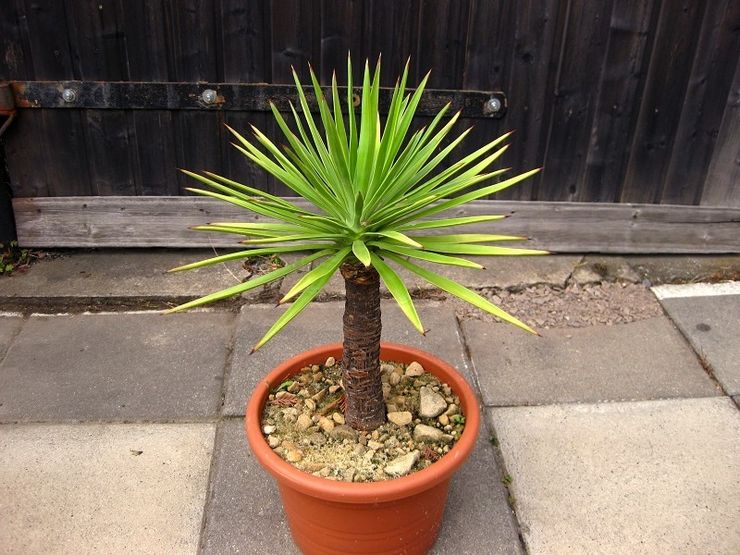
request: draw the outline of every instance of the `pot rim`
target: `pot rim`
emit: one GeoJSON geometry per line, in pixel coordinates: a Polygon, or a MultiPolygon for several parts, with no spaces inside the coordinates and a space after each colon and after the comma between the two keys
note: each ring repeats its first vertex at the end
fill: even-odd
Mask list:
{"type": "Polygon", "coordinates": [[[342,356],[342,343],[327,344],[305,351],[284,361],[267,374],[256,386],[247,403],[245,421],[245,428],[248,441],[255,456],[264,468],[281,483],[304,493],[330,501],[343,502],[380,502],[391,501],[424,491],[449,478],[463,463],[475,448],[480,422],[479,407],[477,397],[469,384],[452,366],[430,353],[397,343],[381,342],[381,357],[407,363],[417,359],[429,371],[436,375],[438,369],[443,374],[443,378],[458,396],[466,422],[462,436],[448,453],[428,467],[409,475],[380,482],[354,483],[324,479],[298,469],[275,454],[264,438],[260,424],[262,411],[272,388],[307,364],[321,363],[329,356],[342,356]]]}

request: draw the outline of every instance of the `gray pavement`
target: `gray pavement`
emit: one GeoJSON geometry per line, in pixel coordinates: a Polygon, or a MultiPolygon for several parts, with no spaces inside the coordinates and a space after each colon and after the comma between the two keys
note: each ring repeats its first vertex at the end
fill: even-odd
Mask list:
{"type": "MultiPolygon", "coordinates": [[[[420,299],[417,304],[428,335],[420,337],[390,301],[384,301],[383,339],[401,341],[438,354],[459,369],[480,392],[486,420],[475,452],[452,485],[443,528],[433,552],[438,554],[529,553],[740,552],[740,413],[735,385],[739,294],[661,298],[667,316],[610,326],[546,329],[536,338],[503,325],[456,317],[454,303],[420,299]]],[[[342,301],[313,304],[276,339],[249,357],[248,351],[284,309],[256,303],[254,297],[240,311],[228,307],[166,317],[153,312],[82,313],[86,297],[73,307],[79,313],[31,315],[47,299],[64,294],[62,276],[56,290],[37,276],[31,285],[21,283],[29,274],[17,274],[11,294],[0,279],[0,544],[4,553],[295,553],[273,483],[252,457],[244,438],[241,415],[247,398],[258,377],[286,357],[312,345],[339,340],[342,301]],[[35,294],[22,316],[2,312],[35,294]]],[[[500,265],[477,288],[547,283],[555,287],[582,279],[586,283],[648,279],[625,257],[552,257],[500,265]]],[[[186,296],[183,283],[166,291],[158,273],[149,277],[160,285],[111,283],[125,266],[148,263],[160,256],[162,267],[171,265],[175,254],[145,251],[147,260],[107,252],[97,263],[87,252],[84,267],[104,265],[110,253],[126,259],[92,289],[101,305],[135,292],[166,302],[186,296]]],[[[222,282],[213,274],[207,289],[222,282]]]]}

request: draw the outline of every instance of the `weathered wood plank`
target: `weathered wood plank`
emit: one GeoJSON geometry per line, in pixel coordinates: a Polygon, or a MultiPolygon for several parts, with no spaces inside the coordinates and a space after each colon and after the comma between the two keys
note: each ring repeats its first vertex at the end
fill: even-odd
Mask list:
{"type": "Polygon", "coordinates": [[[636,128],[632,140],[629,159],[620,198],[624,202],[659,203],[673,147],[675,136],[691,70],[691,64],[689,60],[693,60],[704,14],[708,3],[684,0],[662,3],[644,91],[636,128]]]}
{"type": "MultiPolygon", "coordinates": [[[[699,204],[703,185],[722,120],[726,100],[732,84],[733,74],[740,52],[740,3],[733,0],[717,1],[708,4],[694,59],[677,131],[660,201],[663,204],[699,204]]],[[[736,141],[740,141],[740,137],[736,136],[736,141]]]]}
{"type": "Polygon", "coordinates": [[[701,204],[707,206],[723,206],[740,207],[740,61],[739,59],[734,75],[732,87],[728,96],[714,154],[709,167],[702,195],[701,204]]]}
{"type": "MultiPolygon", "coordinates": [[[[477,201],[454,213],[460,215],[499,213],[513,215],[504,221],[470,226],[465,231],[521,234],[533,237],[531,245],[561,252],[646,253],[740,253],[740,209],[644,205],[501,201],[477,201]]],[[[172,247],[235,246],[238,238],[223,234],[208,234],[190,231],[189,226],[215,221],[266,221],[261,217],[210,199],[187,197],[67,197],[63,198],[18,198],[13,200],[20,244],[27,247],[141,247],[168,246],[172,247]]]]}
{"type": "Polygon", "coordinates": [[[614,3],[608,34],[608,43],[602,78],[600,83],[593,127],[591,131],[584,173],[577,187],[576,201],[615,202],[624,175],[629,154],[628,146],[633,133],[639,110],[640,98],[650,57],[651,30],[655,25],[659,6],[657,0],[621,0],[614,3]]]}

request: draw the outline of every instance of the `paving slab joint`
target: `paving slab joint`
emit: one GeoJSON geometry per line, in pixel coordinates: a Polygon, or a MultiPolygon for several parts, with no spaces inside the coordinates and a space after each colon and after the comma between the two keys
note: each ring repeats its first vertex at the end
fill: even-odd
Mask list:
{"type": "Polygon", "coordinates": [[[225,404],[227,392],[227,387],[232,371],[232,366],[234,362],[234,355],[236,348],[237,336],[237,332],[239,324],[239,313],[234,312],[231,324],[231,329],[226,349],[226,355],[222,375],[222,379],[220,395],[220,404],[218,410],[219,417],[223,417],[223,412],[225,404]]]}
{"type": "Polygon", "coordinates": [[[5,349],[0,350],[0,367],[10,351],[15,340],[21,332],[24,327],[30,316],[29,314],[20,314],[21,322],[19,326],[13,331],[7,344],[5,349]]]}
{"type": "Polygon", "coordinates": [[[206,493],[205,498],[199,531],[198,542],[196,553],[203,553],[204,546],[203,546],[210,508],[213,495],[213,488],[217,454],[219,445],[222,440],[223,432],[223,428],[219,423],[224,419],[219,417],[219,422],[215,425],[215,430],[213,447],[213,451],[210,458],[208,475],[206,485],[206,493]]]}
{"type": "MultiPolygon", "coordinates": [[[[492,451],[500,475],[499,479],[507,492],[507,501],[520,544],[523,553],[529,553],[524,537],[523,532],[516,508],[516,500],[511,489],[511,475],[506,467],[505,461],[499,445],[493,423],[487,418],[482,418],[481,434],[486,434],[486,443],[492,451]]],[[[455,318],[458,334],[462,343],[464,363],[470,369],[474,380],[473,387],[479,400],[479,410],[483,413],[482,397],[478,374],[473,362],[470,350],[460,317],[456,315],[455,318]]]]}
{"type": "Polygon", "coordinates": [[[688,348],[697,358],[698,363],[715,386],[721,391],[723,395],[731,397],[731,395],[725,388],[721,382],[717,377],[714,369],[708,359],[707,355],[701,349],[701,352],[697,352],[690,339],[684,332],[683,328],[677,325],[664,305],[658,299],[658,302],[664,315],[673,327],[679,334],[688,348]]]}

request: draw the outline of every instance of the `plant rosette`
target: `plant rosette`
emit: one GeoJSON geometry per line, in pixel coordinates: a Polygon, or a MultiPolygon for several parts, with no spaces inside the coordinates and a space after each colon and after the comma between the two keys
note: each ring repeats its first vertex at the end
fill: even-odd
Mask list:
{"type": "Polygon", "coordinates": [[[299,255],[294,260],[228,288],[175,307],[168,312],[186,310],[278,282],[293,272],[305,272],[280,300],[286,307],[252,350],[261,348],[309,305],[338,270],[344,279],[346,291],[342,343],[306,352],[274,369],[250,398],[246,419],[247,436],[257,458],[277,480],[295,542],[307,553],[424,553],[433,544],[443,511],[449,479],[473,449],[479,421],[476,398],[469,386],[448,364],[420,351],[381,343],[380,282],[384,284],[411,324],[422,334],[426,333],[409,291],[398,272],[400,267],[439,289],[528,332],[537,332],[465,286],[429,269],[433,263],[475,269],[484,267],[464,256],[504,256],[548,254],[544,251],[497,245],[527,238],[487,233],[447,233],[447,228],[487,225],[506,215],[446,215],[465,205],[513,186],[540,170],[536,169],[511,177],[503,177],[509,169],[488,170],[504,153],[509,132],[453,162],[445,162],[471,129],[451,137],[460,114],[448,115],[449,105],[443,107],[426,127],[410,131],[428,76],[413,91],[407,91],[408,65],[393,89],[384,126],[379,116],[380,60],[374,72],[365,64],[359,117],[355,112],[352,64],[348,58],[346,87],[341,92],[333,75],[330,91],[331,106],[311,69],[312,93],[318,106],[319,122],[315,121],[306,92],[294,71],[298,106],[290,105],[292,128],[274,104],[271,109],[286,144],[279,146],[253,126],[253,142],[229,127],[237,148],[245,157],[291,189],[301,200],[279,197],[210,172],[184,172],[207,187],[187,190],[241,207],[257,216],[246,222],[212,222],[192,229],[241,237],[244,249],[172,269],[179,271],[253,257],[299,255]],[[438,461],[412,474],[370,484],[335,481],[298,470],[277,455],[264,437],[260,419],[273,391],[308,365],[321,364],[330,356],[341,362],[342,412],[338,415],[348,428],[363,434],[385,425],[388,416],[380,358],[408,365],[415,360],[458,395],[465,428],[460,438],[438,461]]]}
{"type": "Polygon", "coordinates": [[[381,358],[407,364],[416,361],[442,381],[448,384],[460,400],[460,411],[466,418],[464,432],[449,452],[429,467],[409,475],[380,482],[354,483],[330,480],[303,472],[284,460],[267,444],[261,423],[264,408],[271,394],[278,385],[295,377],[304,367],[322,363],[329,357],[342,356],[342,344],[327,345],[300,354],[286,361],[274,369],[258,384],[247,405],[245,423],[246,434],[251,448],[258,461],[277,481],[293,538],[302,551],[309,554],[329,554],[352,553],[374,554],[389,553],[425,554],[434,545],[440,527],[450,480],[474,449],[480,423],[477,397],[466,381],[447,363],[425,352],[402,345],[383,343],[381,358]]]}

